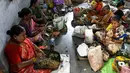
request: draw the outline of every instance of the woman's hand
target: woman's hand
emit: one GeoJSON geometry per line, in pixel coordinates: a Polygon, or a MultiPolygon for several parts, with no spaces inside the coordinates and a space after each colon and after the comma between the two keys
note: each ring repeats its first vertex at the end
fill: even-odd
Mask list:
{"type": "Polygon", "coordinates": [[[44,57],[45,55],[45,53],[37,46],[33,43],[33,44],[35,48],[35,52],[37,57],[44,57]]]}
{"type": "Polygon", "coordinates": [[[37,19],[35,15],[30,16],[35,20],[36,19],[37,19]]]}
{"type": "Polygon", "coordinates": [[[41,50],[40,49],[36,51],[36,56],[40,58],[45,56],[45,53],[41,50]]]}
{"type": "Polygon", "coordinates": [[[90,22],[92,23],[96,23],[97,25],[98,21],[94,19],[90,22]]]}
{"type": "Polygon", "coordinates": [[[45,56],[41,53],[37,53],[36,56],[36,57],[41,58],[45,56]]]}

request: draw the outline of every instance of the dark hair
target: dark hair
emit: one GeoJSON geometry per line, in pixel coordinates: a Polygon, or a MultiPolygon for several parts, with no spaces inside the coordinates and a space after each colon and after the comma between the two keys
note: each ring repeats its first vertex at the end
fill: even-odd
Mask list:
{"type": "Polygon", "coordinates": [[[30,7],[34,4],[38,3],[37,2],[37,0],[31,0],[30,3],[30,7]]]}
{"type": "Polygon", "coordinates": [[[121,2],[123,1],[119,2],[117,5],[117,8],[123,5],[125,5],[125,2],[121,2]]]}
{"type": "Polygon", "coordinates": [[[116,15],[112,17],[112,20],[115,21],[120,22],[120,20],[119,16],[116,15]]]}
{"type": "Polygon", "coordinates": [[[8,34],[11,38],[15,35],[18,35],[22,32],[26,30],[21,26],[19,25],[13,25],[11,29],[7,31],[7,36],[8,34]]]}
{"type": "MultiPolygon", "coordinates": [[[[102,2],[102,0],[98,0],[98,2],[102,2]]],[[[97,1],[97,0],[96,0],[97,1]]]]}
{"type": "Polygon", "coordinates": [[[110,6],[109,5],[105,5],[103,8],[103,10],[110,10],[110,6]]]}
{"type": "Polygon", "coordinates": [[[99,2],[102,2],[102,0],[99,0],[99,2]]]}
{"type": "Polygon", "coordinates": [[[28,13],[32,13],[31,9],[27,8],[23,8],[22,10],[18,12],[18,16],[21,18],[25,17],[23,16],[30,14],[28,13]]]}

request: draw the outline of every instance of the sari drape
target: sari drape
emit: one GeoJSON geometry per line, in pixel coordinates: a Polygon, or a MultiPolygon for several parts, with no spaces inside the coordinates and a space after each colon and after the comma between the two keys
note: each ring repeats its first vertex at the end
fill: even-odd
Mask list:
{"type": "Polygon", "coordinates": [[[49,69],[44,69],[38,70],[34,70],[33,65],[34,64],[25,67],[21,69],[19,69],[17,68],[17,64],[18,64],[25,61],[32,59],[34,57],[35,57],[34,47],[33,46],[32,42],[28,39],[26,39],[21,45],[13,44],[8,43],[5,48],[5,53],[7,57],[9,64],[11,73],[49,73],[52,71],[49,69]]]}

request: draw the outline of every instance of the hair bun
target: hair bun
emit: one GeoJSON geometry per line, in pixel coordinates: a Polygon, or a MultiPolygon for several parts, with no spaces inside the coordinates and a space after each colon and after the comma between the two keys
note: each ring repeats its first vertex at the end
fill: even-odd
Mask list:
{"type": "Polygon", "coordinates": [[[21,19],[23,16],[22,12],[20,11],[19,10],[18,15],[21,19]]]}
{"type": "Polygon", "coordinates": [[[6,33],[7,35],[11,35],[11,31],[9,29],[6,33]]]}

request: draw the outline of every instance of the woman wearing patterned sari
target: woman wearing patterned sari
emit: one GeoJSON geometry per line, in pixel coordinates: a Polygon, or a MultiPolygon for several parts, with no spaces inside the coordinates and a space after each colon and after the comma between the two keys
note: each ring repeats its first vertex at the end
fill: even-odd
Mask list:
{"type": "Polygon", "coordinates": [[[56,69],[57,68],[41,69],[35,70],[34,67],[34,62],[36,62],[36,60],[43,56],[44,56],[44,52],[42,51],[28,39],[26,37],[26,33],[25,29],[21,26],[17,25],[15,25],[8,31],[7,32],[7,33],[11,38],[8,42],[5,48],[5,53],[8,60],[9,65],[10,69],[10,73],[50,73],[52,69],[56,69]]]}
{"type": "Polygon", "coordinates": [[[102,27],[106,28],[109,24],[111,22],[111,18],[115,15],[114,14],[110,9],[109,5],[107,5],[103,7],[102,11],[103,11],[105,15],[103,16],[104,17],[98,20],[92,20],[92,23],[95,23],[102,27]]]}

